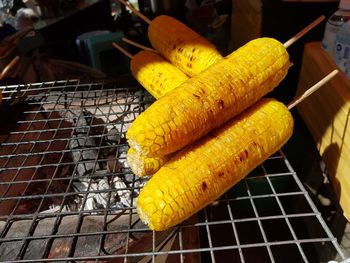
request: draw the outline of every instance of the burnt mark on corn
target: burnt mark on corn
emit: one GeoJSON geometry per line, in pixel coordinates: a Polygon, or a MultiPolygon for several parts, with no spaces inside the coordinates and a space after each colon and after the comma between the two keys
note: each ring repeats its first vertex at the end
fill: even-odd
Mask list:
{"type": "Polygon", "coordinates": [[[203,191],[206,191],[208,187],[206,183],[207,182],[202,182],[201,187],[203,191]]]}
{"type": "Polygon", "coordinates": [[[248,158],[249,154],[247,149],[245,149],[238,154],[239,160],[241,162],[242,162],[248,158]]]}
{"type": "Polygon", "coordinates": [[[255,148],[263,149],[263,146],[257,142],[253,141],[252,144],[255,148]]]}
{"type": "Polygon", "coordinates": [[[192,68],[192,63],[187,63],[187,67],[190,68],[192,68]]]}
{"type": "Polygon", "coordinates": [[[194,93],[193,92],[193,96],[198,99],[201,99],[201,96],[194,93]]]}
{"type": "Polygon", "coordinates": [[[206,91],[202,88],[200,86],[199,91],[202,95],[205,95],[206,93],[206,91]]]}
{"type": "Polygon", "coordinates": [[[218,175],[219,177],[223,177],[224,175],[223,171],[222,173],[221,171],[218,175]]]}
{"type": "Polygon", "coordinates": [[[235,158],[234,161],[235,165],[239,165],[241,162],[241,158],[239,157],[240,158],[235,158]]]}
{"type": "Polygon", "coordinates": [[[202,98],[205,97],[206,93],[205,89],[201,87],[199,87],[197,92],[196,93],[196,94],[193,93],[194,96],[198,98],[202,98]]]}

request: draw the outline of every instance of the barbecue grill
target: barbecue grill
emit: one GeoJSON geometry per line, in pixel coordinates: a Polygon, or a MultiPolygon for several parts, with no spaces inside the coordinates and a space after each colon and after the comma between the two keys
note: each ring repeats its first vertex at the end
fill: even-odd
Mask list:
{"type": "Polygon", "coordinates": [[[163,232],[153,232],[139,220],[135,207],[137,196],[148,178],[139,178],[130,171],[125,160],[127,148],[125,133],[131,122],[154,101],[152,97],[134,82],[121,80],[87,84],[72,80],[0,87],[4,96],[0,116],[0,261],[13,262],[168,262],[326,262],[333,259],[345,259],[343,252],[283,152],[277,152],[218,200],[178,226],[163,232]]]}

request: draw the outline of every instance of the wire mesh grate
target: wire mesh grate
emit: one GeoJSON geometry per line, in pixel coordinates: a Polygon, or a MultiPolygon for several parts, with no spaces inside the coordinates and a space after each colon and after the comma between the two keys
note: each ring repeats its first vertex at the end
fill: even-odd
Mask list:
{"type": "Polygon", "coordinates": [[[34,84],[0,87],[4,97],[0,120],[0,260],[8,262],[58,262],[62,261],[113,262],[318,262],[331,260],[337,255],[344,259],[342,251],[287,159],[282,152],[276,153],[218,200],[178,226],[164,232],[152,232],[140,221],[134,205],[139,192],[146,181],[134,175],[127,166],[125,156],[128,148],[125,138],[125,133],[131,122],[153,101],[149,94],[139,89],[135,82],[82,84],[75,80],[34,84]],[[332,251],[325,255],[324,251],[332,251]]]}

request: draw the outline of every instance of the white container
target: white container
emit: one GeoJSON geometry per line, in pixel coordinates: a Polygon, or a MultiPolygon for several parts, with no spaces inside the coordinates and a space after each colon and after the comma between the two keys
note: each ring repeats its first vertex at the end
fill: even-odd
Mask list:
{"type": "Polygon", "coordinates": [[[334,45],[333,52],[332,56],[339,68],[348,75],[350,70],[350,65],[348,65],[350,54],[350,21],[347,21],[341,28],[338,32],[336,36],[336,39],[334,45]]]}
{"type": "Polygon", "coordinates": [[[336,37],[336,35],[340,29],[343,25],[345,23],[349,20],[350,20],[350,0],[341,0],[339,4],[339,8],[336,12],[331,15],[326,24],[325,30],[322,42],[322,46],[327,52],[332,53],[336,37]]]}

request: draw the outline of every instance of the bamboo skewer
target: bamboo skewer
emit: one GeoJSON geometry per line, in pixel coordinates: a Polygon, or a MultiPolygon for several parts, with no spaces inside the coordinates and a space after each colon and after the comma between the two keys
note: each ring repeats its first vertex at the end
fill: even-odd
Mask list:
{"type": "Polygon", "coordinates": [[[330,80],[337,74],[339,73],[339,70],[335,69],[337,70],[334,70],[318,82],[311,87],[302,94],[294,99],[292,102],[287,105],[287,108],[290,110],[301,102],[312,94],[325,84],[330,80]]]}
{"type": "Polygon", "coordinates": [[[112,45],[121,52],[125,55],[131,59],[133,58],[133,55],[131,54],[119,45],[114,42],[113,41],[112,45]]]}
{"type": "MultiPolygon", "coordinates": [[[[326,18],[324,17],[326,16],[322,15],[314,21],[304,28],[299,32],[284,43],[284,47],[287,48],[291,46],[293,44],[303,36],[316,26],[326,18]]],[[[129,3],[124,0],[120,0],[118,1],[127,7],[130,8],[133,13],[139,17],[144,21],[149,24],[152,22],[151,20],[142,14],[142,13],[129,3]]]]}
{"type": "Polygon", "coordinates": [[[13,58],[8,65],[4,68],[0,74],[0,80],[4,78],[10,69],[19,61],[20,58],[21,57],[17,56],[13,58]]]}
{"type": "Polygon", "coordinates": [[[145,22],[149,24],[151,23],[151,20],[144,15],[131,4],[126,1],[122,0],[119,0],[120,4],[121,3],[130,9],[131,11],[145,22]]]}
{"type": "Polygon", "coordinates": [[[157,51],[153,49],[140,44],[128,39],[124,37],[123,36],[122,40],[127,43],[139,48],[143,50],[149,51],[153,52],[158,53],[157,51]]]}
{"type": "MultiPolygon", "coordinates": [[[[289,110],[291,109],[301,102],[321,87],[331,79],[340,71],[334,70],[329,74],[305,92],[300,96],[296,98],[287,106],[289,110]]],[[[326,16],[322,15],[304,28],[296,34],[283,44],[285,48],[289,47],[324,20],[326,16]]],[[[133,13],[139,17],[144,21],[149,24],[151,23],[151,20],[146,17],[142,13],[129,3],[124,0],[118,0],[123,4],[130,9],[133,13]]],[[[149,50],[149,48],[143,46],[129,40],[123,38],[124,41],[130,44],[137,46],[142,49],[149,50]]],[[[127,54],[125,50],[122,50],[120,46],[114,46],[118,49],[125,54],[127,54]]],[[[133,57],[128,53],[129,58],[133,57]]],[[[150,49],[153,51],[155,50],[150,49]]]]}
{"type": "MultiPolygon", "coordinates": [[[[290,110],[296,106],[312,94],[327,83],[329,81],[336,75],[340,72],[336,69],[331,72],[322,79],[307,90],[302,94],[294,99],[292,102],[287,105],[288,110],[290,110]]],[[[131,59],[132,59],[133,56],[127,51],[116,43],[112,43],[112,45],[120,51],[131,59]]]]}
{"type": "Polygon", "coordinates": [[[326,18],[323,15],[311,23],[295,35],[287,41],[284,43],[284,47],[287,48],[290,46],[307,33],[322,21],[326,18]]]}

